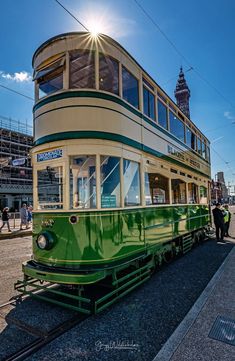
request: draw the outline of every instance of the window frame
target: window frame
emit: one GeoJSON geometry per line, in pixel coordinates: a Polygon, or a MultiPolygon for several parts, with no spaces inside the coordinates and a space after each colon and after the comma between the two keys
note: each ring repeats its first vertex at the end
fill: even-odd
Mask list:
{"type": "MultiPolygon", "coordinates": [[[[132,72],[130,71],[122,64],[121,68],[122,68],[121,74],[122,84],[122,99],[126,101],[126,102],[132,106],[137,109],[140,109],[140,96],[139,94],[140,82],[138,78],[134,76],[132,72]],[[123,74],[124,72],[128,73],[133,79],[134,80],[135,80],[137,84],[137,89],[136,87],[137,93],[137,105],[134,104],[127,99],[127,97],[124,97],[124,93],[125,89],[124,88],[124,81],[123,74]]],[[[128,91],[127,89],[126,91],[128,91]]]]}

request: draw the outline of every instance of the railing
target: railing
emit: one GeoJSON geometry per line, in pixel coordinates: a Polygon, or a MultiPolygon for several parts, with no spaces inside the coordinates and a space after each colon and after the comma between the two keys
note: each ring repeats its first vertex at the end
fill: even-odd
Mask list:
{"type": "Polygon", "coordinates": [[[18,132],[23,134],[32,135],[33,131],[33,129],[32,125],[27,122],[28,121],[24,122],[25,123],[2,116],[0,116],[0,128],[4,128],[9,130],[18,132]]]}

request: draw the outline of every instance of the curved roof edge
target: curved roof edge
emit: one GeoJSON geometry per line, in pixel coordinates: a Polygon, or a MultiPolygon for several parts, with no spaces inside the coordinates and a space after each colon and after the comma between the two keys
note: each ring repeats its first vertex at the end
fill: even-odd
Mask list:
{"type": "MultiPolygon", "coordinates": [[[[99,33],[99,37],[100,36],[107,39],[115,44],[127,54],[142,70],[143,72],[147,74],[149,78],[154,82],[165,95],[165,96],[171,100],[171,101],[176,107],[178,109],[182,112],[178,106],[175,102],[162,88],[156,81],[138,62],[122,45],[108,35],[101,33],[99,33]]],[[[32,62],[32,68],[33,66],[34,60],[38,53],[44,49],[49,43],[71,36],[76,35],[81,35],[90,34],[89,32],[81,31],[79,32],[70,32],[59,34],[55,36],[50,38],[46,41],[41,44],[36,50],[33,55],[32,62]]],[[[195,124],[195,123],[184,114],[184,115],[194,126],[203,136],[208,142],[209,146],[210,145],[210,141],[205,135],[195,124]]]]}

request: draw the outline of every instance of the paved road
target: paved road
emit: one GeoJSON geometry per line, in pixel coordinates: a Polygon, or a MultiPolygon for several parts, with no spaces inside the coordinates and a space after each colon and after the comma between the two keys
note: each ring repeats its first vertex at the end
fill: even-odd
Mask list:
{"type": "Polygon", "coordinates": [[[0,242],[0,289],[0,304],[7,302],[10,298],[16,294],[14,290],[14,284],[18,278],[22,278],[22,274],[21,267],[22,262],[30,259],[31,255],[31,251],[32,237],[19,237],[21,238],[5,239],[1,239],[0,242]]]}
{"type": "Polygon", "coordinates": [[[91,317],[51,343],[34,355],[28,358],[27,361],[60,361],[71,360],[82,361],[86,360],[91,361],[151,361],[164,344],[187,313],[197,299],[232,248],[232,244],[217,244],[213,239],[195,248],[184,256],[165,266],[153,275],[150,280],[118,302],[100,314],[91,317]]]}

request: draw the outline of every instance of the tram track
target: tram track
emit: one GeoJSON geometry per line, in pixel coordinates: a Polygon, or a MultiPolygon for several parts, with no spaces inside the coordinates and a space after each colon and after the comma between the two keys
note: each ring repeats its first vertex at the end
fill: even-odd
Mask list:
{"type": "MultiPolygon", "coordinates": [[[[71,318],[58,325],[50,330],[46,332],[44,331],[28,325],[22,321],[9,317],[9,321],[10,321],[12,325],[16,326],[19,332],[24,331],[37,338],[29,343],[25,345],[15,352],[11,353],[3,358],[2,361],[18,361],[25,360],[29,356],[33,354],[46,345],[68,331],[74,327],[78,325],[87,319],[91,315],[87,315],[79,313],[75,313],[71,318]]],[[[0,305],[0,310],[14,303],[14,301],[10,301],[0,305]]],[[[0,314],[0,318],[4,318],[3,314],[0,314]]]]}

